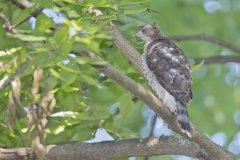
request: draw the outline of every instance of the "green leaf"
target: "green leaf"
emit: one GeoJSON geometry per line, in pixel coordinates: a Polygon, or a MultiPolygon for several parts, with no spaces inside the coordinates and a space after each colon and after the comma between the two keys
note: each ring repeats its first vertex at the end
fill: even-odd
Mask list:
{"type": "Polygon", "coordinates": [[[86,64],[97,65],[103,65],[107,64],[107,62],[101,61],[96,61],[90,58],[86,57],[77,57],[76,59],[77,63],[81,64],[82,65],[86,64]]]}
{"type": "Polygon", "coordinates": [[[6,56],[14,53],[20,50],[21,50],[22,47],[16,47],[18,48],[13,48],[7,49],[4,51],[0,51],[0,58],[2,56],[6,56]]]}
{"type": "Polygon", "coordinates": [[[53,20],[45,15],[42,14],[37,17],[35,31],[44,32],[49,31],[50,28],[53,27],[53,20]]]}
{"type": "Polygon", "coordinates": [[[69,72],[65,70],[62,70],[59,72],[61,77],[63,78],[61,78],[65,83],[64,87],[65,86],[67,86],[73,83],[73,81],[74,83],[77,78],[77,74],[69,72]]]}
{"type": "Polygon", "coordinates": [[[86,64],[90,64],[94,62],[95,61],[90,58],[86,57],[76,57],[77,64],[78,63],[82,65],[86,64]]]}
{"type": "Polygon", "coordinates": [[[73,141],[80,141],[80,142],[92,139],[94,136],[95,129],[87,128],[89,127],[76,126],[75,128],[74,126],[73,132],[74,134],[71,139],[73,141]]]}
{"type": "Polygon", "coordinates": [[[108,8],[106,7],[113,8],[115,7],[113,6],[117,3],[116,2],[115,0],[106,0],[108,1],[104,0],[90,0],[86,1],[83,1],[82,5],[87,6],[103,7],[108,8]]]}
{"type": "Polygon", "coordinates": [[[98,84],[96,80],[97,79],[95,79],[91,77],[86,74],[82,74],[81,77],[87,82],[92,85],[93,85],[97,86],[98,84]]]}
{"type": "MultiPolygon", "coordinates": [[[[29,17],[29,16],[33,11],[34,9],[31,7],[27,8],[23,9],[25,10],[19,9],[17,9],[13,11],[13,22],[11,23],[15,24],[19,24],[17,23],[21,22],[28,17],[29,17]]],[[[24,22],[27,23],[28,23],[28,21],[24,22]]]]}
{"type": "Polygon", "coordinates": [[[32,35],[20,34],[21,33],[17,34],[8,34],[10,33],[6,34],[10,37],[19,39],[24,41],[33,42],[38,42],[47,40],[47,38],[43,36],[36,36],[32,35]]]}
{"type": "Polygon", "coordinates": [[[76,36],[75,40],[77,41],[75,42],[79,42],[84,43],[84,44],[88,49],[97,53],[99,53],[99,41],[96,41],[95,39],[95,35],[91,34],[93,35],[86,36],[82,37],[84,36],[78,37],[80,36],[76,36]]]}
{"type": "Polygon", "coordinates": [[[144,12],[148,9],[144,8],[138,8],[140,9],[136,9],[124,10],[124,15],[133,14],[142,13],[140,12],[144,12]]]}
{"type": "Polygon", "coordinates": [[[129,5],[133,5],[147,3],[153,1],[151,0],[136,0],[138,1],[134,0],[122,0],[120,3],[121,6],[129,5]]]}
{"type": "Polygon", "coordinates": [[[41,67],[45,68],[46,67],[50,67],[54,66],[65,58],[68,56],[66,55],[60,55],[54,52],[52,52],[48,49],[50,48],[38,48],[34,51],[37,53],[34,53],[33,59],[35,64],[37,64],[41,67]]]}
{"type": "Polygon", "coordinates": [[[71,84],[76,80],[77,76],[77,74],[75,74],[65,71],[67,70],[62,70],[59,72],[58,72],[52,68],[51,67],[50,71],[55,77],[59,79],[65,83],[63,86],[65,87],[71,84]]]}
{"type": "Polygon", "coordinates": [[[40,1],[36,1],[36,6],[40,8],[45,8],[43,7],[51,8],[53,5],[53,1],[51,0],[38,0],[40,1]]]}
{"type": "Polygon", "coordinates": [[[75,0],[63,0],[61,1],[66,2],[72,4],[78,4],[80,3],[75,0]]]}
{"type": "Polygon", "coordinates": [[[63,80],[59,73],[60,72],[58,72],[52,68],[51,67],[50,72],[57,78],[63,80]]]}
{"type": "Polygon", "coordinates": [[[117,20],[117,14],[113,14],[109,15],[101,15],[94,18],[94,19],[99,20],[108,20],[106,19],[113,20],[117,20]]]}
{"type": "Polygon", "coordinates": [[[52,46],[53,50],[57,53],[62,54],[68,54],[71,50],[73,42],[73,40],[71,36],[70,35],[69,31],[69,27],[65,26],[63,27],[62,27],[58,30],[57,31],[54,35],[53,38],[49,38],[49,41],[52,46]]]}
{"type": "Polygon", "coordinates": [[[69,72],[75,73],[76,74],[80,74],[81,73],[79,68],[76,66],[71,64],[71,63],[68,65],[63,65],[62,62],[59,62],[57,65],[61,68],[69,72]]]}
{"type": "Polygon", "coordinates": [[[133,101],[132,101],[130,96],[128,95],[130,94],[125,94],[119,97],[120,107],[120,112],[123,117],[127,117],[131,112],[130,112],[133,107],[133,101]]]}
{"type": "Polygon", "coordinates": [[[54,77],[49,77],[46,81],[50,90],[54,89],[57,84],[58,84],[58,80],[54,77]]]}

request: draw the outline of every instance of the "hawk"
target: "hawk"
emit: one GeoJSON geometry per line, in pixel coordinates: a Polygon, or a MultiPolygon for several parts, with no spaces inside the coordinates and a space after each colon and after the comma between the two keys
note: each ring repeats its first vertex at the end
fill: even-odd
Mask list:
{"type": "Polygon", "coordinates": [[[176,112],[178,123],[182,131],[186,133],[191,138],[191,128],[186,107],[187,103],[192,99],[191,80],[191,72],[189,64],[187,59],[183,52],[174,42],[167,38],[162,35],[159,30],[155,25],[151,24],[147,24],[140,27],[136,35],[139,38],[145,41],[144,53],[142,55],[142,66],[147,80],[149,84],[156,93],[159,98],[162,98],[165,105],[169,106],[172,112],[176,112]]]}

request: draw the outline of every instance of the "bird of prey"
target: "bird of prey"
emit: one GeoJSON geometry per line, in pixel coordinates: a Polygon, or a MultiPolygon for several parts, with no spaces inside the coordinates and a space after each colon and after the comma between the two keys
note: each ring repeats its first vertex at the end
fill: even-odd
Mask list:
{"type": "Polygon", "coordinates": [[[191,127],[186,107],[187,103],[192,99],[191,80],[191,72],[189,64],[187,59],[182,50],[172,41],[168,38],[163,36],[155,25],[151,24],[147,24],[140,27],[136,35],[139,38],[145,41],[144,53],[142,55],[142,65],[146,79],[151,87],[155,92],[159,98],[163,99],[164,104],[170,107],[169,109],[177,115],[178,123],[182,131],[186,133],[191,138],[191,127]]]}

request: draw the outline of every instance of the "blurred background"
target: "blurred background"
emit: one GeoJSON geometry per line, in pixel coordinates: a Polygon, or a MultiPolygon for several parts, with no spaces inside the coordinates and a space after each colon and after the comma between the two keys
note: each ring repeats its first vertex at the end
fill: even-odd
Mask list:
{"type": "MultiPolygon", "coordinates": [[[[126,57],[112,44],[109,31],[103,31],[103,26],[112,21],[137,49],[142,54],[144,43],[136,41],[135,36],[138,27],[146,23],[155,23],[160,29],[162,34],[168,37],[188,35],[205,34],[226,41],[240,47],[240,0],[142,0],[138,1],[130,0],[87,0],[80,1],[81,5],[68,4],[64,6],[65,1],[56,1],[56,3],[35,1],[39,4],[32,7],[44,7],[43,15],[36,17],[32,17],[17,28],[30,32],[34,36],[44,36],[48,39],[47,44],[38,46],[38,50],[25,47],[23,51],[32,51],[34,55],[34,62],[45,70],[45,80],[50,84],[50,88],[54,92],[57,103],[54,112],[49,119],[46,144],[59,143],[63,141],[75,141],[96,142],[104,140],[112,140],[132,138],[144,138],[150,136],[175,135],[159,117],[137,98],[107,77],[92,68],[88,59],[84,58],[77,58],[73,53],[69,54],[70,50],[78,50],[91,49],[122,72],[144,86],[149,89],[146,83],[126,57]],[[46,30],[61,23],[68,27],[56,32],[57,36],[50,34],[46,30]],[[84,13],[90,7],[96,9],[92,15],[84,13]],[[57,43],[60,47],[61,54],[55,52],[54,47],[57,43]],[[67,39],[65,35],[68,31],[72,39],[67,39]],[[91,23],[94,21],[99,23],[91,23]]],[[[185,53],[193,66],[193,98],[188,107],[189,115],[194,126],[208,136],[218,144],[237,154],[240,152],[240,64],[231,62],[223,64],[219,63],[194,65],[194,58],[210,57],[220,55],[227,55],[240,56],[240,52],[235,52],[221,46],[201,40],[180,41],[178,44],[185,53]]],[[[0,139],[0,146],[22,146],[22,140],[27,127],[27,121],[26,117],[19,118],[11,131],[6,126],[5,122],[7,115],[5,111],[8,101],[8,94],[10,87],[1,94],[1,102],[0,107],[2,111],[0,115],[2,135],[0,139]]],[[[21,75],[22,85],[22,105],[26,112],[31,100],[29,93],[31,89],[31,66],[21,75]]],[[[8,16],[12,18],[12,22],[16,23],[28,16],[31,10],[23,11],[13,6],[8,6],[2,2],[0,9],[8,16]]],[[[156,156],[144,159],[155,160],[188,160],[193,159],[183,156],[156,156]]],[[[3,52],[7,47],[16,47],[24,45],[18,41],[14,43],[10,40],[5,40],[0,48],[3,52]]],[[[12,73],[14,69],[10,67],[8,71],[1,70],[0,75],[1,80],[8,73],[12,73]]],[[[0,58],[1,64],[6,64],[14,56],[0,58]]],[[[26,61],[23,57],[18,62],[26,61]]],[[[129,159],[141,160],[135,157],[129,159]]],[[[5,34],[2,29],[1,35],[5,34]]],[[[3,35],[0,40],[3,41],[3,35]]]]}

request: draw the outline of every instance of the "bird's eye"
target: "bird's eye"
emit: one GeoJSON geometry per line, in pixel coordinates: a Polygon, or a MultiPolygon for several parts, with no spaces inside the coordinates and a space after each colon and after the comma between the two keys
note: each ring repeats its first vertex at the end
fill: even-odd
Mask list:
{"type": "Polygon", "coordinates": [[[147,33],[148,31],[148,29],[144,28],[146,29],[142,29],[142,33],[147,33]]]}

